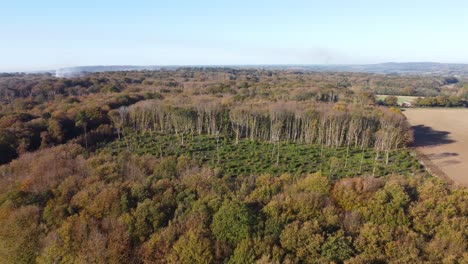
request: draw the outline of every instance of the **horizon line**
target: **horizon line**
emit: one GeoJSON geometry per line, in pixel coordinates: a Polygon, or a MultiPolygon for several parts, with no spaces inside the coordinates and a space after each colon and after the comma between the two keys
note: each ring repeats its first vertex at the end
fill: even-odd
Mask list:
{"type": "Polygon", "coordinates": [[[42,69],[20,70],[1,70],[0,73],[38,73],[55,72],[60,70],[81,68],[94,67],[162,67],[160,68],[169,67],[177,67],[181,68],[186,67],[255,67],[280,67],[284,66],[289,67],[300,66],[305,67],[316,66],[320,67],[353,66],[369,66],[391,64],[429,64],[452,65],[464,65],[468,66],[468,63],[445,62],[429,61],[408,61],[402,62],[390,61],[385,62],[373,63],[331,63],[327,64],[323,63],[313,64],[284,64],[280,63],[274,64],[270,63],[264,64],[259,63],[257,64],[191,64],[150,64],[146,65],[140,64],[106,64],[84,65],[67,66],[59,67],[52,69],[51,68],[40,70],[42,69]]]}

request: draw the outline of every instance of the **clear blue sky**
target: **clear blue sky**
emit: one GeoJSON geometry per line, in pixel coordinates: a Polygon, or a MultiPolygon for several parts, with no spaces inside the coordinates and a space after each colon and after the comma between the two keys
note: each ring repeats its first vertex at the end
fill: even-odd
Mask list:
{"type": "Polygon", "coordinates": [[[194,0],[113,1],[101,0],[72,0],[50,1],[0,0],[0,71],[51,69],[66,66],[89,65],[174,65],[213,64],[326,64],[375,63],[391,61],[430,61],[468,63],[468,0],[330,0],[326,1],[300,0],[269,1],[241,0],[222,1],[194,0]]]}

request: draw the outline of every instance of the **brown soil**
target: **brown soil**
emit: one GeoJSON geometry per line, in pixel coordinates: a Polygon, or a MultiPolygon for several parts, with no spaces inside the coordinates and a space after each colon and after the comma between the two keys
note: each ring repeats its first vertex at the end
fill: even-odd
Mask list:
{"type": "Polygon", "coordinates": [[[468,187],[468,109],[448,109],[434,108],[432,109],[407,109],[403,112],[414,129],[414,145],[420,153],[425,154],[422,160],[432,173],[442,177],[447,176],[457,184],[468,187]]]}

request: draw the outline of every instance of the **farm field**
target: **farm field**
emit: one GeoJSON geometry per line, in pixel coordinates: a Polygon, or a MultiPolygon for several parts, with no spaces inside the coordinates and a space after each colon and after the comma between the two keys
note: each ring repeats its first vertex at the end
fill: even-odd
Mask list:
{"type": "MultiPolygon", "coordinates": [[[[414,101],[414,100],[418,98],[418,96],[396,96],[398,99],[397,103],[399,104],[397,105],[402,105],[402,103],[406,102],[410,102],[410,103],[414,101]]],[[[387,97],[392,95],[376,95],[376,99],[378,100],[382,100],[382,101],[387,97]]]]}
{"type": "Polygon", "coordinates": [[[415,146],[437,167],[450,178],[458,184],[468,187],[468,109],[406,109],[404,113],[414,130],[415,136],[415,146]]]}

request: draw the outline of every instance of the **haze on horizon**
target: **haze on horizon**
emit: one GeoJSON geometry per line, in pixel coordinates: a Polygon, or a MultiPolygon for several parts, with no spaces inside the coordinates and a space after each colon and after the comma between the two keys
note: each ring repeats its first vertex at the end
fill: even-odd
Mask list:
{"type": "Polygon", "coordinates": [[[20,0],[3,2],[0,18],[0,36],[0,71],[48,70],[62,67],[84,65],[242,65],[265,64],[362,64],[388,62],[428,61],[454,63],[468,63],[468,35],[464,34],[468,19],[465,13],[468,8],[468,2],[463,0],[431,1],[409,1],[397,0],[384,3],[370,0],[348,1],[331,0],[326,2],[301,0],[281,1],[201,1],[178,0],[174,1],[51,1],[33,1],[20,0]]]}

